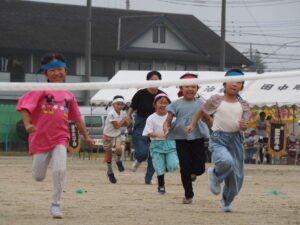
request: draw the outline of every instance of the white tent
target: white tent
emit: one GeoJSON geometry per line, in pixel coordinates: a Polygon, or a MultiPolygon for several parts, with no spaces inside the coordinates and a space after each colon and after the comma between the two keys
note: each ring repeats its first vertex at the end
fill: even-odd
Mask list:
{"type": "MultiPolygon", "coordinates": [[[[272,106],[277,104],[278,106],[289,105],[296,105],[300,108],[300,77],[288,77],[286,78],[276,78],[251,81],[246,81],[244,89],[241,93],[241,96],[249,102],[251,106],[256,106],[260,107],[265,106],[272,106]]],[[[133,96],[138,89],[134,88],[128,88],[124,87],[124,89],[104,89],[97,92],[92,98],[91,103],[99,105],[100,104],[107,104],[116,95],[121,95],[125,98],[126,102],[130,102],[133,96]]],[[[150,71],[119,71],[108,83],[119,83],[132,81],[132,83],[142,83],[146,81],[146,74],[150,71]]],[[[218,83],[206,84],[200,85],[199,94],[202,98],[206,99],[215,94],[223,94],[223,87],[222,82],[218,83]]],[[[197,74],[199,79],[212,78],[219,77],[224,79],[224,72],[206,71],[189,71],[191,73],[197,74]]],[[[188,72],[186,71],[161,71],[163,81],[170,81],[179,80],[179,77],[188,72]]],[[[171,100],[177,99],[178,87],[159,87],[170,96],[171,100]]],[[[249,75],[255,73],[246,73],[245,76],[249,75]]]]}
{"type": "Polygon", "coordinates": [[[300,77],[286,77],[288,78],[265,79],[261,80],[249,81],[249,83],[243,92],[242,97],[248,101],[252,106],[256,106],[260,107],[267,106],[272,106],[276,105],[281,106],[287,106],[296,105],[300,108],[300,77]]]}
{"type": "MultiPolygon", "coordinates": [[[[90,103],[98,105],[101,104],[107,104],[116,95],[122,95],[125,99],[126,102],[130,102],[133,96],[137,92],[138,88],[128,88],[124,87],[124,89],[105,89],[98,91],[92,98],[90,103]]],[[[141,83],[146,82],[146,76],[149,71],[119,71],[108,83],[119,83],[132,81],[132,83],[141,83]]],[[[202,98],[207,99],[211,96],[215,94],[223,94],[223,86],[222,82],[218,83],[200,85],[199,94],[202,98]]],[[[199,79],[212,78],[217,77],[224,78],[224,72],[206,71],[189,71],[189,73],[197,74],[199,79]]],[[[187,71],[161,71],[163,81],[174,81],[179,79],[183,74],[187,73],[187,71]]],[[[178,87],[161,87],[159,88],[168,94],[171,100],[177,99],[177,92],[179,91],[178,87]]]]}

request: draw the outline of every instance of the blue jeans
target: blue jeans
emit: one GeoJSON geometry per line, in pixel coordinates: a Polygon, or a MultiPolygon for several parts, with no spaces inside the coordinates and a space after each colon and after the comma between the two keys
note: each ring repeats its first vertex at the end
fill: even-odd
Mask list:
{"type": "Polygon", "coordinates": [[[220,182],[225,182],[222,195],[225,205],[228,206],[234,199],[234,198],[239,192],[242,186],[244,177],[244,156],[243,141],[240,132],[235,132],[231,133],[227,132],[218,131],[211,133],[209,144],[209,149],[212,153],[212,159],[215,164],[214,171],[215,178],[220,182]]]}
{"type": "Polygon", "coordinates": [[[136,114],[134,120],[134,127],[132,136],[134,152],[135,159],[139,162],[147,161],[148,162],[147,171],[145,175],[145,183],[150,184],[150,183],[155,172],[152,162],[152,159],[150,153],[150,141],[149,137],[143,136],[142,135],[145,126],[146,120],[146,118],[141,117],[136,114]]]}

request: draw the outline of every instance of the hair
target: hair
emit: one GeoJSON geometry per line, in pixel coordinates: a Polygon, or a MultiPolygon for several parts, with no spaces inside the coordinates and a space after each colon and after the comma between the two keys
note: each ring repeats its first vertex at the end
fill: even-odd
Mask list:
{"type": "Polygon", "coordinates": [[[124,97],[120,95],[117,95],[113,97],[113,101],[114,100],[118,98],[120,98],[124,99],[124,97]]]}
{"type": "Polygon", "coordinates": [[[151,76],[157,75],[160,81],[162,78],[161,74],[157,71],[151,71],[149,72],[148,73],[146,77],[146,80],[149,80],[153,77],[151,76]]]}
{"type": "MultiPolygon", "coordinates": [[[[124,99],[124,97],[120,95],[115,95],[117,96],[114,96],[112,101],[111,101],[106,105],[105,110],[109,109],[107,108],[113,105],[112,103],[113,101],[114,100],[118,98],[120,98],[124,99]]],[[[125,104],[124,110],[128,108],[129,107],[125,104]]]]}
{"type": "Polygon", "coordinates": [[[266,116],[266,113],[262,111],[262,112],[259,113],[259,116],[264,116],[262,115],[266,116]]]}
{"type": "Polygon", "coordinates": [[[225,73],[225,77],[226,76],[230,73],[234,72],[239,73],[242,75],[244,75],[244,74],[240,69],[234,68],[229,70],[225,73]]]}
{"type": "Polygon", "coordinates": [[[65,56],[59,53],[49,53],[51,54],[46,54],[42,59],[41,61],[41,65],[44,65],[54,60],[57,60],[62,62],[66,62],[66,60],[65,56]]]}
{"type": "Polygon", "coordinates": [[[153,104],[155,105],[157,101],[161,99],[162,98],[166,98],[169,104],[171,103],[171,101],[168,96],[165,96],[163,95],[156,98],[155,96],[153,104]]]}

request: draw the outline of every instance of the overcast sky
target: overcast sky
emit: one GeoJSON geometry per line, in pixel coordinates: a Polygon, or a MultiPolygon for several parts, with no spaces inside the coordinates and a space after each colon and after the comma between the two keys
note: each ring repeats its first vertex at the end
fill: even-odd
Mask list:
{"type": "MultiPolygon", "coordinates": [[[[252,45],[252,52],[259,51],[268,68],[273,71],[284,70],[300,69],[300,0],[227,0],[226,15],[226,41],[243,53],[249,57],[250,42],[252,45]]],[[[137,10],[191,14],[195,16],[218,34],[220,34],[221,8],[221,0],[130,0],[130,9],[137,10]]],[[[126,8],[126,0],[92,0],[92,5],[96,7],[126,8]]],[[[31,0],[34,1],[60,3],[86,5],[87,0],[31,0]]]]}

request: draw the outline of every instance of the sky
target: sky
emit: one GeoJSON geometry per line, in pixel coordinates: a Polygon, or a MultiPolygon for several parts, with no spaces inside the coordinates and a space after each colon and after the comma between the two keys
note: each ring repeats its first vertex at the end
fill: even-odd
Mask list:
{"type": "MultiPolygon", "coordinates": [[[[238,50],[250,58],[250,45],[252,54],[258,53],[267,67],[266,71],[283,71],[300,69],[300,0],[226,0],[226,41],[228,42],[238,50]]],[[[215,32],[220,35],[221,19],[221,4],[222,0],[130,0],[130,9],[135,10],[175,13],[182,14],[190,14],[195,16],[201,21],[215,32]]],[[[126,0],[91,0],[94,7],[105,7],[126,9],[126,0]]],[[[86,5],[87,0],[30,0],[33,1],[47,2],[82,5],[86,5]]]]}

